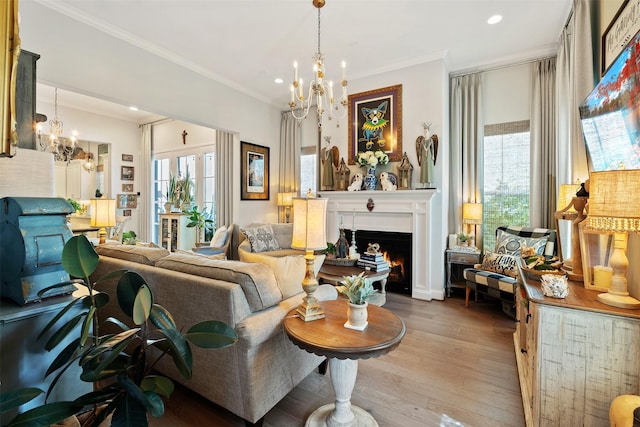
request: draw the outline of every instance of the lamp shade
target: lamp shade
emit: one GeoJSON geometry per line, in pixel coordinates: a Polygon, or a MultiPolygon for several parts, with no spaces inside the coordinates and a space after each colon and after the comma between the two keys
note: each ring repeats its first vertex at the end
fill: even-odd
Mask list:
{"type": "Polygon", "coordinates": [[[481,203],[464,203],[463,206],[462,217],[463,215],[463,224],[482,224],[482,216],[483,212],[481,203]]]}
{"type": "Polygon", "coordinates": [[[590,174],[588,214],[585,224],[586,229],[617,232],[640,231],[640,170],[615,170],[611,171],[594,172],[590,174]]]}
{"type": "Polygon", "coordinates": [[[292,206],[294,193],[289,192],[279,193],[281,192],[277,193],[277,205],[280,206],[292,206]]]}
{"type": "Polygon", "coordinates": [[[321,250],[326,248],[326,211],[328,199],[324,198],[293,198],[293,205],[294,218],[293,229],[293,235],[291,247],[295,249],[312,250],[321,250]]]}
{"type": "Polygon", "coordinates": [[[90,225],[94,227],[111,227],[116,225],[116,199],[111,199],[102,198],[98,199],[90,199],[91,209],[91,216],[90,225]]]}

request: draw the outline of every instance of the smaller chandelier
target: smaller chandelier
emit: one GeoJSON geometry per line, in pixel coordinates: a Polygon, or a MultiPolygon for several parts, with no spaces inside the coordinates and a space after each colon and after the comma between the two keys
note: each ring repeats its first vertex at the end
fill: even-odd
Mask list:
{"type": "Polygon", "coordinates": [[[342,61],[341,99],[334,98],[333,87],[333,82],[325,80],[324,56],[321,52],[320,46],[321,32],[321,9],[325,4],[325,0],[313,0],[313,5],[318,9],[318,36],[317,41],[318,51],[313,57],[315,79],[310,82],[307,99],[304,96],[304,87],[302,79],[298,77],[298,69],[297,62],[294,61],[294,80],[290,87],[291,97],[289,104],[293,117],[300,121],[306,118],[315,99],[318,122],[318,126],[322,127],[322,118],[326,107],[328,111],[328,119],[340,119],[346,116],[348,101],[347,93],[346,64],[342,61]],[[340,114],[333,115],[334,113],[342,110],[340,114]]]}
{"type": "Polygon", "coordinates": [[[40,149],[43,151],[47,151],[52,153],[56,161],[65,161],[69,163],[77,146],[77,132],[73,130],[71,138],[65,138],[62,136],[63,132],[63,122],[58,119],[57,101],[58,97],[58,89],[55,87],[54,106],[54,118],[49,121],[49,143],[47,144],[42,142],[42,129],[39,123],[37,124],[36,129],[40,149]]]}

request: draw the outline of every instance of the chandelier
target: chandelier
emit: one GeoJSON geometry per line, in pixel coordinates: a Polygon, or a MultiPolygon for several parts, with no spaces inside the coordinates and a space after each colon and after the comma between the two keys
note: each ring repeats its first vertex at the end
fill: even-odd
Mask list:
{"type": "Polygon", "coordinates": [[[93,159],[93,154],[91,151],[91,144],[89,141],[88,146],[88,151],[86,154],[85,161],[86,162],[82,165],[84,170],[90,173],[94,171],[96,167],[95,163],[93,159]]]}
{"type": "Polygon", "coordinates": [[[42,143],[42,130],[39,124],[37,126],[37,134],[39,145],[41,150],[50,152],[53,154],[56,161],[65,161],[69,163],[77,146],[77,132],[73,131],[71,137],[67,139],[62,136],[63,132],[63,122],[58,119],[57,101],[58,97],[58,89],[55,87],[54,104],[54,118],[49,121],[49,144],[42,143]]]}
{"type": "Polygon", "coordinates": [[[321,52],[320,46],[321,34],[321,9],[325,4],[325,0],[313,0],[313,5],[317,8],[318,12],[317,52],[313,57],[315,79],[310,82],[308,92],[307,98],[304,97],[304,87],[302,79],[298,77],[298,71],[297,62],[294,62],[294,79],[290,89],[291,95],[291,99],[289,104],[293,117],[300,121],[306,118],[315,99],[318,122],[318,126],[322,127],[322,118],[326,107],[328,111],[328,119],[340,119],[346,115],[347,111],[347,83],[345,71],[346,64],[342,60],[342,65],[341,98],[338,100],[334,98],[333,87],[333,82],[325,80],[324,56],[321,52]],[[338,111],[342,108],[342,112],[338,115],[333,114],[338,111]]]}

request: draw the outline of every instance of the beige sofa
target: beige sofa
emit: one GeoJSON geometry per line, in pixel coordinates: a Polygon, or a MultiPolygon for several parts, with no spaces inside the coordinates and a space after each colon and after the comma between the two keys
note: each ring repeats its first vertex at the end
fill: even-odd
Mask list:
{"type": "MultiPolygon", "coordinates": [[[[291,343],[283,331],[281,324],[287,313],[301,302],[303,294],[301,290],[294,295],[284,298],[271,269],[263,264],[211,259],[197,254],[170,253],[162,248],[151,248],[121,245],[103,245],[96,248],[101,258],[93,280],[119,268],[137,272],[144,277],[155,296],[155,301],[169,310],[181,329],[208,319],[223,321],[234,328],[240,338],[236,344],[226,349],[205,350],[193,347],[193,377],[185,382],[167,357],[156,366],[159,371],[215,403],[229,410],[251,423],[260,423],[265,414],[324,360],[319,357],[301,350],[291,343]]],[[[122,317],[115,301],[115,280],[98,284],[97,289],[110,293],[112,301],[99,312],[102,321],[109,316],[122,317]]],[[[322,285],[316,293],[319,300],[335,299],[337,294],[331,285],[322,285]]]]}

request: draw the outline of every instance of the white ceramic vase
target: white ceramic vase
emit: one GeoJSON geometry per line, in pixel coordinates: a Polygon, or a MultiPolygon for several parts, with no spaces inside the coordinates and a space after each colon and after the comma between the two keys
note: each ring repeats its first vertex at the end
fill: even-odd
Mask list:
{"type": "Polygon", "coordinates": [[[364,330],[368,324],[368,309],[367,311],[368,301],[361,305],[359,304],[354,304],[349,302],[347,312],[347,321],[344,326],[351,329],[360,330],[364,330]]]}

